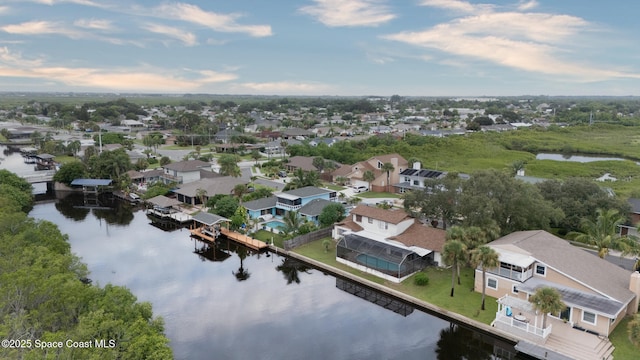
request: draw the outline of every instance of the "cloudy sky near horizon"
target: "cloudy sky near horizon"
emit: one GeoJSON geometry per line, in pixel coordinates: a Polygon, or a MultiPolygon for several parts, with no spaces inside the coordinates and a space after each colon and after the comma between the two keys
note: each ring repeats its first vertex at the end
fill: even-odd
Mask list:
{"type": "Polygon", "coordinates": [[[453,0],[260,0],[210,1],[199,0],[171,1],[133,0],[0,0],[0,91],[60,91],[302,95],[504,96],[517,95],[640,95],[640,51],[636,37],[640,26],[636,19],[640,2],[617,0],[511,0],[475,1],[453,0]]]}

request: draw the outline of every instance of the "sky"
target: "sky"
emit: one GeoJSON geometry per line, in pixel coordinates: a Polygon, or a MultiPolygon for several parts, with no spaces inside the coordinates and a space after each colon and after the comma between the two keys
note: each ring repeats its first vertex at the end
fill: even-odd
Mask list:
{"type": "Polygon", "coordinates": [[[255,95],[418,96],[455,96],[594,95],[615,96],[640,95],[640,48],[637,36],[640,32],[640,2],[625,0],[525,0],[498,1],[432,0],[205,0],[165,1],[134,0],[0,0],[0,91],[71,92],[251,94],[255,95]]]}

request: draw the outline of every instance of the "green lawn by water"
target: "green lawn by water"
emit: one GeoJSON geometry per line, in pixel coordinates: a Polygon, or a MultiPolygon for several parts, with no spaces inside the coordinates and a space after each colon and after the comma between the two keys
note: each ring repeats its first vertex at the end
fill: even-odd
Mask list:
{"type": "Polygon", "coordinates": [[[497,308],[497,299],[486,297],[486,309],[481,312],[481,294],[473,291],[473,270],[468,268],[461,271],[461,285],[455,285],[454,298],[450,297],[451,283],[451,273],[450,269],[430,268],[424,270],[430,280],[428,285],[423,287],[414,285],[412,276],[400,284],[396,284],[352,268],[340,263],[335,260],[335,242],[332,241],[332,245],[327,253],[323,247],[321,239],[299,247],[293,251],[299,254],[308,257],[372,281],[446,309],[483,323],[488,324],[494,319],[497,308]]]}
{"type": "MultiPolygon", "coordinates": [[[[494,320],[497,309],[497,302],[495,298],[486,296],[484,311],[480,310],[482,293],[473,291],[474,275],[473,269],[467,268],[461,269],[461,285],[455,284],[454,297],[450,297],[451,283],[451,269],[431,267],[424,270],[429,278],[429,284],[425,286],[416,286],[413,282],[414,275],[400,284],[396,284],[338,263],[335,259],[335,244],[334,240],[328,252],[322,247],[322,239],[296,248],[294,252],[348,272],[374,282],[380,284],[443,308],[483,323],[489,324],[494,320]]],[[[611,334],[610,339],[615,347],[614,356],[616,360],[626,360],[637,359],[640,349],[631,343],[628,336],[627,325],[631,318],[627,318],[616,327],[615,331],[611,334]]]]}

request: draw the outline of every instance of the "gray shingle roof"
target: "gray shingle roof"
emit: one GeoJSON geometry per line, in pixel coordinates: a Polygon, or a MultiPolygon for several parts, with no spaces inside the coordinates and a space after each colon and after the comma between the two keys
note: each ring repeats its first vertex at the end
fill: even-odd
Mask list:
{"type": "Polygon", "coordinates": [[[307,186],[307,187],[300,188],[284,192],[287,194],[300,197],[303,198],[322,194],[331,193],[332,191],[311,186],[307,186]]]}
{"type": "Polygon", "coordinates": [[[305,205],[299,209],[299,213],[304,215],[311,216],[316,216],[320,215],[323,209],[328,205],[333,202],[327,200],[321,199],[315,199],[305,205]]]}
{"type": "Polygon", "coordinates": [[[210,169],[210,164],[206,162],[199,160],[190,160],[186,161],[181,161],[165,165],[164,168],[175,171],[184,172],[193,171],[197,171],[203,168],[209,167],[210,169]]]}
{"type": "Polygon", "coordinates": [[[209,197],[219,194],[230,194],[235,186],[239,184],[246,184],[248,181],[238,178],[227,176],[225,177],[207,178],[185,184],[173,192],[189,197],[195,197],[199,188],[206,191],[206,195],[209,197]]]}
{"type": "Polygon", "coordinates": [[[271,197],[258,199],[244,203],[243,204],[244,207],[249,210],[259,210],[272,208],[276,206],[277,198],[278,197],[272,196],[271,197]]]}
{"type": "Polygon", "coordinates": [[[175,199],[169,198],[163,195],[158,195],[158,196],[151,198],[147,200],[146,201],[152,204],[163,208],[167,208],[172,206],[181,204],[181,202],[175,199]]]}
{"type": "Polygon", "coordinates": [[[514,232],[488,244],[505,250],[514,251],[513,247],[523,250],[540,262],[605,296],[609,297],[625,304],[634,298],[634,294],[629,289],[631,272],[623,269],[596,256],[571,245],[566,241],[542,230],[514,232]]]}
{"type": "Polygon", "coordinates": [[[195,221],[209,226],[217,223],[224,222],[229,222],[230,220],[221,216],[214,214],[213,214],[206,212],[200,212],[192,216],[192,218],[195,221]]]}

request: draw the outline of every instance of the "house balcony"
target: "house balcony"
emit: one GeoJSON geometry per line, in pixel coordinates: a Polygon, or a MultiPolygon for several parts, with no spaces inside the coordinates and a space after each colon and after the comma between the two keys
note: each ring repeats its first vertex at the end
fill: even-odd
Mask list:
{"type": "Polygon", "coordinates": [[[550,324],[543,328],[543,315],[536,312],[531,303],[525,300],[506,295],[498,299],[498,309],[495,320],[491,323],[493,327],[506,331],[519,337],[540,344],[545,343],[552,331],[552,325],[550,324]]]}
{"type": "Polygon", "coordinates": [[[528,279],[532,277],[532,271],[533,270],[529,269],[525,272],[520,272],[509,269],[501,268],[487,269],[487,273],[496,275],[516,281],[523,282],[528,279]]]}
{"type": "Polygon", "coordinates": [[[283,209],[287,211],[295,211],[299,210],[302,206],[303,205],[293,205],[285,204],[280,202],[276,202],[276,207],[283,209]]]}
{"type": "Polygon", "coordinates": [[[183,177],[181,176],[176,176],[169,174],[163,173],[160,177],[161,181],[166,184],[173,182],[175,182],[178,184],[182,184],[183,182],[183,177]]]}

